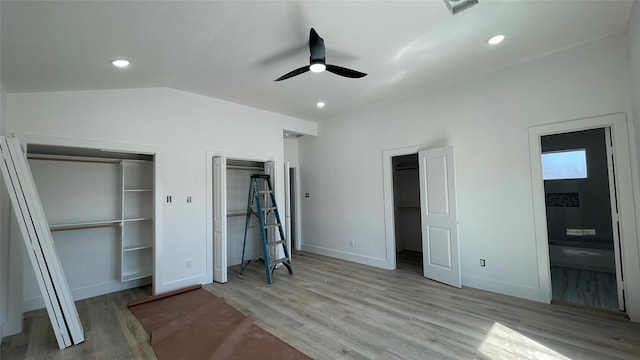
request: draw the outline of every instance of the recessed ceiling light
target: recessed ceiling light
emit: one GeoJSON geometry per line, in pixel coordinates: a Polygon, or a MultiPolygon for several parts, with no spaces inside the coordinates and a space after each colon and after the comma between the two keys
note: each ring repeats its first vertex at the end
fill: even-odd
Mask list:
{"type": "Polygon", "coordinates": [[[128,60],[124,59],[115,59],[117,60],[112,60],[111,63],[112,65],[117,67],[120,68],[126,68],[130,63],[128,60]]]}
{"type": "Polygon", "coordinates": [[[490,37],[487,41],[487,43],[490,45],[496,45],[501,43],[505,38],[505,36],[501,34],[500,34],[490,37]]]}
{"type": "Polygon", "coordinates": [[[321,101],[316,104],[318,108],[323,108],[325,105],[325,103],[321,101]]]}

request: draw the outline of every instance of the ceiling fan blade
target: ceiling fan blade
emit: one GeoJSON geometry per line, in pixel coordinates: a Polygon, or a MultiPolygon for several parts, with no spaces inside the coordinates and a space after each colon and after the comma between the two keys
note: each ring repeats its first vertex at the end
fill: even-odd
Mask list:
{"type": "Polygon", "coordinates": [[[354,70],[339,66],[327,64],[326,66],[326,70],[340,76],[352,78],[361,78],[367,75],[368,74],[364,73],[354,70]]]}
{"type": "Polygon", "coordinates": [[[317,33],[314,28],[311,27],[309,37],[310,61],[312,63],[316,62],[320,62],[324,63],[325,60],[326,50],[323,39],[317,33]]]}
{"type": "MultiPolygon", "coordinates": [[[[270,66],[282,61],[304,53],[308,47],[308,43],[306,41],[297,45],[283,50],[273,54],[258,61],[257,64],[264,67],[270,66]]],[[[346,60],[351,60],[350,58],[346,60]]]]}
{"type": "Polygon", "coordinates": [[[302,67],[301,67],[292,71],[288,73],[283,75],[275,80],[273,81],[279,81],[287,79],[304,73],[309,71],[309,66],[307,65],[302,67]]]}

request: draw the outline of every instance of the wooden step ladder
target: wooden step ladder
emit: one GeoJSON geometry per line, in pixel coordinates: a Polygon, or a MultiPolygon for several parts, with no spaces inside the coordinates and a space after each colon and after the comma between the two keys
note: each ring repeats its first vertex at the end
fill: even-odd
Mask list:
{"type": "Polygon", "coordinates": [[[265,269],[267,282],[272,285],[272,276],[273,272],[279,264],[283,264],[288,270],[289,274],[293,274],[293,272],[285,237],[269,174],[252,174],[250,179],[243,246],[242,258],[240,276],[242,276],[246,268],[252,260],[250,259],[245,263],[245,253],[247,242],[247,231],[252,214],[256,216],[258,220],[262,244],[263,260],[265,269]],[[282,247],[282,254],[277,250],[282,247]],[[277,227],[278,231],[274,231],[277,227]]]}

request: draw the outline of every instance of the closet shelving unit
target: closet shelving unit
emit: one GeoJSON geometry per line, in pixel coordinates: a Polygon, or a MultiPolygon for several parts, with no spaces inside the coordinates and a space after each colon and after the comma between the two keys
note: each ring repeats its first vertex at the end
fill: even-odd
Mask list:
{"type": "Polygon", "coordinates": [[[153,224],[153,163],[145,160],[121,160],[122,189],[121,214],[122,242],[121,281],[128,281],[152,276],[153,224]]]}
{"type": "MultiPolygon", "coordinates": [[[[111,200],[105,201],[108,207],[114,206],[119,207],[103,212],[109,214],[107,219],[92,219],[88,221],[68,221],[69,218],[77,217],[81,211],[73,209],[72,214],[58,216],[58,220],[61,216],[66,221],[50,223],[50,230],[57,233],[81,230],[90,231],[87,235],[89,241],[92,236],[91,230],[108,227],[119,227],[115,232],[118,236],[119,244],[113,244],[119,250],[119,280],[123,282],[151,277],[153,273],[153,222],[154,194],[153,183],[154,165],[153,160],[106,158],[89,156],[29,153],[28,159],[33,160],[56,161],[62,165],[66,162],[111,165],[114,169],[119,169],[119,174],[115,175],[118,179],[118,184],[113,184],[113,190],[103,196],[111,200]]],[[[56,205],[54,210],[64,212],[65,205],[60,204],[59,209],[56,205]]],[[[64,241],[65,234],[60,234],[60,241],[64,241]]],[[[106,205],[98,203],[94,206],[106,205]]],[[[75,203],[71,207],[78,207],[75,203]]]]}

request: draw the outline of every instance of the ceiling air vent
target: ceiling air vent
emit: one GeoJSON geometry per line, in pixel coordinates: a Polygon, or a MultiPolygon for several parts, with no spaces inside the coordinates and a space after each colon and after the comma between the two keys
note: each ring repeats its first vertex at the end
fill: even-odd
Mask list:
{"type": "Polygon", "coordinates": [[[478,0],[444,0],[445,3],[448,9],[451,11],[452,15],[454,15],[475,5],[478,4],[478,0]]]}

